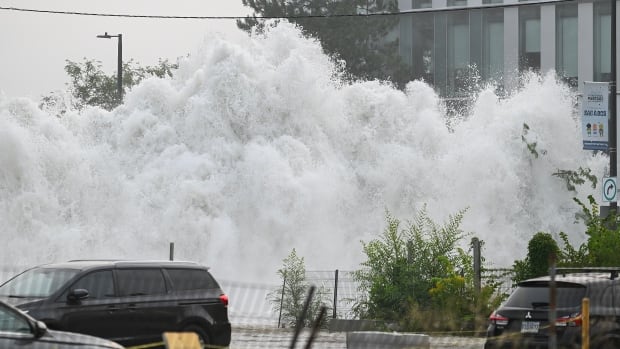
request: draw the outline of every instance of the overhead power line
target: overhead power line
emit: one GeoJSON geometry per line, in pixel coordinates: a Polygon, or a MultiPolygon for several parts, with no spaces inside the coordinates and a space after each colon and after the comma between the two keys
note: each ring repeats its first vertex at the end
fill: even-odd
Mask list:
{"type": "MultiPolygon", "coordinates": [[[[126,14],[103,13],[68,11],[48,10],[32,9],[12,7],[0,7],[0,10],[23,12],[51,14],[110,17],[125,18],[166,19],[186,19],[209,20],[217,19],[232,20],[241,20],[249,18],[266,20],[273,19],[337,18],[352,17],[362,17],[393,16],[429,12],[448,12],[477,9],[518,7],[522,6],[548,4],[572,2],[577,2],[577,0],[526,0],[515,3],[503,4],[486,4],[475,6],[460,6],[437,8],[422,8],[407,10],[399,12],[387,12],[344,14],[306,15],[264,16],[257,16],[253,15],[243,16],[206,16],[152,15],[126,14]]],[[[365,11],[364,7],[359,10],[365,11]]]]}
{"type": "Polygon", "coordinates": [[[348,17],[363,17],[376,16],[397,15],[401,13],[380,13],[358,14],[345,14],[323,15],[311,15],[289,16],[180,16],[158,15],[146,15],[124,14],[101,13],[69,11],[47,10],[31,9],[11,7],[0,7],[0,10],[4,10],[20,12],[25,12],[53,14],[89,16],[114,17],[129,18],[165,19],[229,19],[236,20],[249,18],[262,19],[284,19],[307,18],[325,18],[348,17]]]}

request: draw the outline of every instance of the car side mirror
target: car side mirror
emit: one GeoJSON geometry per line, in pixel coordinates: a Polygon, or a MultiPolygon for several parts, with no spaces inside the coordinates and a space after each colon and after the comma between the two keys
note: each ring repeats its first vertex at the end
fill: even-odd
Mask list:
{"type": "Polygon", "coordinates": [[[47,326],[46,325],[43,321],[35,321],[34,332],[34,334],[35,338],[39,338],[46,334],[48,330],[47,326]]]}
{"type": "Polygon", "coordinates": [[[75,289],[71,291],[70,291],[68,295],[67,296],[67,300],[70,302],[76,302],[85,299],[89,297],[89,293],[88,290],[84,289],[75,289]]]}

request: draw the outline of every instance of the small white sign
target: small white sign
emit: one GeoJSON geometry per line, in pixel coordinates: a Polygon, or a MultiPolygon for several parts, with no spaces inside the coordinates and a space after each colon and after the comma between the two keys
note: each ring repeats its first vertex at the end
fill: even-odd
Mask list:
{"type": "Polygon", "coordinates": [[[618,193],[617,184],[617,178],[615,177],[605,177],[604,179],[603,177],[602,196],[603,202],[616,202],[617,200],[617,191],[618,193]]]}

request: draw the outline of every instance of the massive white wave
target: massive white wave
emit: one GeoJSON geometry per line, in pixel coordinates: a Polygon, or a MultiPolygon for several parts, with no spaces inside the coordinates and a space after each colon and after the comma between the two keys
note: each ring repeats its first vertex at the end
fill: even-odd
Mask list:
{"type": "Polygon", "coordinates": [[[218,278],[262,280],[275,278],[282,261],[294,247],[311,270],[356,270],[363,259],[361,242],[377,237],[384,228],[386,211],[406,222],[424,205],[437,223],[466,208],[463,229],[486,242],[484,253],[490,266],[508,266],[525,255],[530,236],[539,231],[567,233],[576,244],[585,240],[584,226],[573,219],[579,208],[571,199],[600,192],[584,184],[577,193],[568,191],[562,180],[552,175],[556,170],[588,167],[601,178],[609,159],[581,149],[580,126],[574,112],[574,95],[551,76],[529,79],[521,90],[502,100],[489,89],[481,92],[470,114],[455,122],[442,111],[440,99],[427,84],[411,81],[403,91],[377,81],[348,83],[340,78],[339,66],[322,53],[320,43],[303,38],[296,28],[282,23],[266,35],[235,44],[213,37],[182,61],[173,79],[149,79],[126,94],[124,105],[111,112],[93,108],[58,116],[40,110],[33,100],[0,98],[0,239],[0,264],[26,265],[80,258],[168,258],[169,242],[175,242],[175,259],[194,260],[211,266],[218,278]],[[525,140],[535,144],[540,156],[535,158],[522,139],[524,123],[530,127],[525,140]]]}

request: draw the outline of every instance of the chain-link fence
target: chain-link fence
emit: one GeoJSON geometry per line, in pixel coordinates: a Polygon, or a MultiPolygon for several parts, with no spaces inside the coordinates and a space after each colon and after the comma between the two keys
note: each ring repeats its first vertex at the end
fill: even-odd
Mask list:
{"type": "Polygon", "coordinates": [[[490,269],[483,269],[481,274],[482,284],[490,284],[490,283],[498,285],[497,293],[506,294],[510,294],[513,289],[514,289],[515,285],[513,284],[514,270],[509,268],[494,268],[490,269]]]}
{"type": "MultiPolygon", "coordinates": [[[[232,321],[242,324],[250,324],[273,325],[278,327],[279,321],[279,315],[274,309],[274,304],[269,301],[269,293],[277,294],[282,288],[283,284],[267,284],[249,283],[224,280],[220,280],[221,286],[229,296],[230,301],[229,308],[229,314],[232,321]]],[[[323,294],[331,309],[329,313],[325,315],[329,318],[354,319],[353,306],[359,297],[358,286],[354,279],[351,271],[333,270],[335,271],[306,271],[307,284],[322,288],[323,294]]]]}

